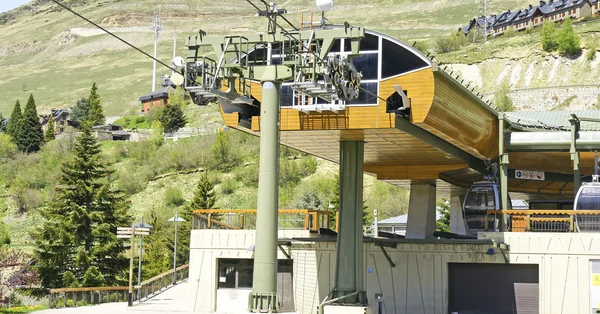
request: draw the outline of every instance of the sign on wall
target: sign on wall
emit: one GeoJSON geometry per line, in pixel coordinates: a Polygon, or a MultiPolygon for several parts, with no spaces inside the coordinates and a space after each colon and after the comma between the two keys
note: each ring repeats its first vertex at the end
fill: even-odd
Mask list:
{"type": "Polygon", "coordinates": [[[519,179],[530,180],[545,180],[545,174],[544,172],[534,171],[520,170],[516,170],[515,173],[515,178],[519,179]]]}
{"type": "Polygon", "coordinates": [[[598,308],[600,308],[600,260],[590,260],[590,313],[595,314],[598,308]]]}

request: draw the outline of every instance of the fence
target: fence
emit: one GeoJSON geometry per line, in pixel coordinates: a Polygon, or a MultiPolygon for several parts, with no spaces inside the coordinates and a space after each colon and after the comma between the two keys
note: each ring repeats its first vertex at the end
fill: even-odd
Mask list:
{"type": "MultiPolygon", "coordinates": [[[[49,300],[49,308],[70,307],[115,302],[127,302],[129,286],[117,286],[115,287],[90,287],[50,289],[49,300]]],[[[154,277],[142,282],[139,286],[134,286],[133,297],[133,301],[143,300],[155,295],[169,285],[173,284],[174,270],[169,270],[154,277]],[[138,299],[138,289],[140,292],[140,299],[138,299]]],[[[189,265],[187,264],[176,268],[175,273],[176,280],[181,281],[188,277],[188,273],[189,265]]]]}
{"type": "Polygon", "coordinates": [[[486,212],[485,221],[486,230],[488,230],[488,221],[492,218],[497,218],[497,215],[507,215],[508,219],[508,232],[600,232],[600,211],[594,210],[537,210],[489,210],[486,212]]]}
{"type": "MultiPolygon", "coordinates": [[[[235,230],[244,229],[251,230],[255,228],[256,224],[256,209],[231,210],[212,209],[210,210],[194,210],[193,229],[226,229],[235,230]]],[[[335,221],[331,220],[333,212],[328,211],[301,209],[279,209],[279,229],[289,229],[310,230],[317,231],[321,228],[334,229],[331,227],[337,227],[335,221]]]]}

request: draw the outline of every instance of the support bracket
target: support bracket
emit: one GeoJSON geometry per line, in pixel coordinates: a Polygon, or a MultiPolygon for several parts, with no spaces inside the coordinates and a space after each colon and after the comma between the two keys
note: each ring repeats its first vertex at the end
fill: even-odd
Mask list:
{"type": "Polygon", "coordinates": [[[287,259],[291,259],[291,254],[289,251],[290,245],[291,247],[291,242],[279,241],[277,247],[278,245],[279,250],[285,255],[287,259]],[[288,251],[286,251],[283,247],[284,245],[288,247],[288,251]]]}
{"type": "Polygon", "coordinates": [[[384,255],[391,267],[395,267],[396,266],[394,262],[391,259],[389,255],[383,246],[384,245],[378,245],[384,255]]]}

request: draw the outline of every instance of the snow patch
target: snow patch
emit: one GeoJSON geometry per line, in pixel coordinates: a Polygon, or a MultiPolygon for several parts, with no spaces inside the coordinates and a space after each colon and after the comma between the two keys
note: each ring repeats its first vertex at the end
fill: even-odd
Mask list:
{"type": "Polygon", "coordinates": [[[555,58],[554,61],[552,68],[548,76],[547,83],[550,84],[553,80],[558,71],[558,67],[560,66],[560,60],[559,58],[555,58]]]}

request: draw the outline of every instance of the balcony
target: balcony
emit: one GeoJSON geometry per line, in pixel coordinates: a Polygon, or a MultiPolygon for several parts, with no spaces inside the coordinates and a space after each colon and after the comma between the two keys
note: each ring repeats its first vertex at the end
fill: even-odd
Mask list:
{"type": "Polygon", "coordinates": [[[500,215],[507,215],[508,228],[507,232],[600,232],[600,211],[594,210],[553,210],[536,209],[532,210],[487,210],[485,217],[485,221],[486,231],[499,231],[496,223],[495,230],[489,228],[491,221],[499,221],[500,215]]]}
{"type": "MultiPolygon", "coordinates": [[[[213,229],[236,230],[255,230],[256,226],[256,209],[240,209],[236,210],[222,209],[213,209],[209,210],[195,210],[193,220],[193,229],[213,229]]],[[[278,224],[280,230],[307,230],[315,232],[319,232],[321,228],[334,230],[338,228],[332,216],[335,212],[318,210],[300,209],[280,209],[278,212],[278,224]]]]}

